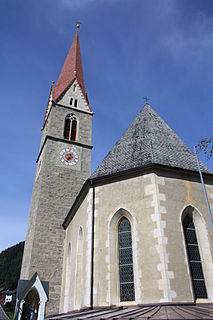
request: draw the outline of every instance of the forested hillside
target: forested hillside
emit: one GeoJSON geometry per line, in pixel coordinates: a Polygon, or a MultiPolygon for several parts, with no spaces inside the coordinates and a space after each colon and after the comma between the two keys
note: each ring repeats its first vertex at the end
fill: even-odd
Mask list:
{"type": "Polygon", "coordinates": [[[16,289],[20,274],[22,258],[23,254],[24,242],[21,242],[5,250],[0,253],[0,287],[2,287],[5,289],[9,289],[11,290],[16,289]]]}

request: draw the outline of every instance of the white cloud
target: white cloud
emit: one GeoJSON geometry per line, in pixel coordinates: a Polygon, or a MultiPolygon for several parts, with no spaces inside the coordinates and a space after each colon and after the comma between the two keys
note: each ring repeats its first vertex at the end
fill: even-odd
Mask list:
{"type": "Polygon", "coordinates": [[[161,40],[163,44],[167,49],[173,59],[177,60],[182,59],[183,55],[196,56],[197,58],[201,58],[205,54],[205,50],[213,50],[213,21],[207,16],[202,13],[194,14],[194,17],[187,21],[186,16],[184,20],[181,16],[183,14],[177,10],[172,13],[176,15],[173,23],[166,33],[163,36],[161,40]]]}

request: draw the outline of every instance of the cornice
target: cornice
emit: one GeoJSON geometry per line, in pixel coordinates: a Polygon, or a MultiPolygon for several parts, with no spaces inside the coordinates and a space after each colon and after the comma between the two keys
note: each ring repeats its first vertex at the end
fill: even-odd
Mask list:
{"type": "Polygon", "coordinates": [[[89,145],[74,141],[70,140],[68,140],[52,136],[47,135],[44,140],[43,144],[42,145],[36,161],[36,163],[38,162],[41,154],[48,139],[49,140],[62,142],[64,143],[78,146],[89,149],[91,149],[94,147],[90,145],[89,145]]]}

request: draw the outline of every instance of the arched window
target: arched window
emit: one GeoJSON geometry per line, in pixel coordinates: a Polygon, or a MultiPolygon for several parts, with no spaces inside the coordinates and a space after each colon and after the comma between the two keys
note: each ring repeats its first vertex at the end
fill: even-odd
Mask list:
{"type": "Polygon", "coordinates": [[[70,101],[70,105],[74,104],[73,103],[73,98],[71,96],[70,101]]]}
{"type": "Polygon", "coordinates": [[[118,234],[119,256],[119,263],[120,285],[120,301],[134,301],[135,299],[134,281],[133,262],[132,249],[132,245],[131,226],[128,220],[124,217],[120,220],[118,227],[118,234]]]}
{"type": "Polygon", "coordinates": [[[64,138],[69,140],[76,141],[77,127],[77,120],[75,116],[76,115],[70,114],[68,115],[67,115],[65,119],[64,134],[64,138]]]}
{"type": "Polygon", "coordinates": [[[76,98],[74,102],[74,107],[76,107],[77,109],[78,103],[78,102],[76,98]]]}
{"type": "Polygon", "coordinates": [[[207,293],[205,282],[200,254],[195,227],[192,214],[187,214],[183,220],[183,226],[186,245],[190,269],[195,298],[208,298],[207,293]]]}
{"type": "Polygon", "coordinates": [[[78,85],[74,84],[73,87],[73,92],[77,91],[76,90],[76,86],[78,85]]]}

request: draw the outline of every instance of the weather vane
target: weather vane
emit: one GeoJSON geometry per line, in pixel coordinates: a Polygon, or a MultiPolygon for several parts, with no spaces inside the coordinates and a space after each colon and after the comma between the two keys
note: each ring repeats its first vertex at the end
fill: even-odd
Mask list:
{"type": "Polygon", "coordinates": [[[144,99],[146,104],[148,104],[148,102],[150,99],[146,96],[142,99],[144,99]]]}

